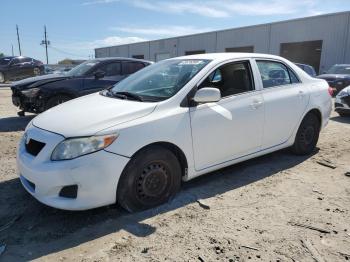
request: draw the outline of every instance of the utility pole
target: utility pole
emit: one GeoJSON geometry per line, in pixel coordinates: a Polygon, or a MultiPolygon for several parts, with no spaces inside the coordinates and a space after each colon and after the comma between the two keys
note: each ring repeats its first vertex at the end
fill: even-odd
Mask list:
{"type": "Polygon", "coordinates": [[[13,44],[11,44],[12,52],[12,56],[14,56],[14,49],[13,44]]]}
{"type": "Polygon", "coordinates": [[[21,50],[20,39],[19,34],[18,25],[16,24],[17,37],[18,43],[19,52],[20,56],[22,55],[21,50]]]}
{"type": "Polygon", "coordinates": [[[42,40],[41,45],[45,45],[46,53],[46,62],[48,65],[48,45],[50,45],[50,41],[47,40],[47,36],[46,25],[44,25],[44,40],[42,40]]]}

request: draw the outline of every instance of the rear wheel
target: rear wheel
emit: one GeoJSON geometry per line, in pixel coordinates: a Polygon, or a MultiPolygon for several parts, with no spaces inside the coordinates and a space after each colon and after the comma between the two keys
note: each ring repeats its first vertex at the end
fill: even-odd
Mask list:
{"type": "Polygon", "coordinates": [[[320,122],[317,116],[313,113],[308,113],[304,118],[299,128],[296,136],[295,141],[292,147],[292,150],[295,154],[300,155],[306,155],[311,153],[315,148],[318,141],[320,129],[320,122]]]}
{"type": "Polygon", "coordinates": [[[36,67],[33,69],[33,72],[34,76],[39,76],[41,72],[40,73],[40,68],[36,67]]]}
{"type": "Polygon", "coordinates": [[[170,151],[160,146],[152,146],[136,154],[129,162],[122,174],[118,184],[117,195],[117,201],[122,207],[130,212],[138,211],[154,207],[166,202],[172,197],[173,197],[180,188],[181,182],[181,167],[179,162],[175,155],[170,151]]]}
{"type": "Polygon", "coordinates": [[[46,110],[63,103],[67,101],[71,100],[71,97],[64,95],[58,95],[56,96],[55,96],[49,99],[46,104],[45,109],[46,110]]]}

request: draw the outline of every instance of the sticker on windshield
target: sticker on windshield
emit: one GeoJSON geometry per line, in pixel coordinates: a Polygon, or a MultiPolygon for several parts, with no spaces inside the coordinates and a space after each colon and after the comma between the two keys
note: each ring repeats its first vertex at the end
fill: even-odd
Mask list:
{"type": "Polygon", "coordinates": [[[90,66],[94,66],[96,63],[89,62],[91,63],[86,63],[86,65],[90,66]]]}
{"type": "Polygon", "coordinates": [[[179,65],[198,65],[203,63],[203,61],[201,60],[186,60],[181,62],[180,61],[179,65]]]}

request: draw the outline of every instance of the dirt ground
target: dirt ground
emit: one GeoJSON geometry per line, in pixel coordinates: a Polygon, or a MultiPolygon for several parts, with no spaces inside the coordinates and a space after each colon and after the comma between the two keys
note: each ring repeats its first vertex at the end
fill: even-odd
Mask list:
{"type": "Polygon", "coordinates": [[[47,207],[39,203],[22,188],[16,172],[15,156],[17,145],[25,127],[32,116],[20,118],[16,116],[16,108],[12,107],[10,89],[2,87],[0,91],[0,246],[5,243],[6,249],[0,256],[0,261],[26,261],[30,260],[47,261],[304,261],[343,261],[350,260],[350,177],[344,175],[350,170],[350,119],[342,119],[334,113],[329,124],[321,134],[317,152],[308,157],[297,157],[284,150],[217,171],[184,184],[181,191],[173,201],[158,208],[130,215],[115,205],[84,212],[68,212],[47,207]],[[320,165],[317,161],[330,161],[335,169],[320,165]],[[296,224],[319,228],[323,233],[311,228],[306,228],[296,224]]]}

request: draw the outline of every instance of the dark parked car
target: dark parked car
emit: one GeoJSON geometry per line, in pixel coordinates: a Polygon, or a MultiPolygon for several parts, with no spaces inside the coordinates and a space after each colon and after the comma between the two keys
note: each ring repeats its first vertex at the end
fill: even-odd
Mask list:
{"type": "Polygon", "coordinates": [[[350,64],[336,64],[331,67],[325,74],[320,75],[317,77],[326,80],[333,89],[334,91],[334,95],[336,95],[344,88],[350,85],[350,64]]]}
{"type": "Polygon", "coordinates": [[[44,66],[42,62],[32,58],[20,56],[13,56],[7,57],[0,58],[0,83],[8,81],[17,80],[22,79],[28,77],[36,76],[44,73],[44,66]]]}
{"type": "Polygon", "coordinates": [[[16,82],[11,86],[12,92],[12,98],[13,104],[23,110],[18,114],[23,116],[25,112],[40,113],[52,107],[72,99],[108,88],[133,73],[153,63],[145,60],[122,58],[102,58],[87,61],[75,67],[69,71],[63,74],[52,74],[29,78],[16,82]]]}
{"type": "Polygon", "coordinates": [[[317,75],[315,70],[313,66],[305,64],[298,63],[294,63],[308,74],[313,77],[316,77],[317,75]]]}

